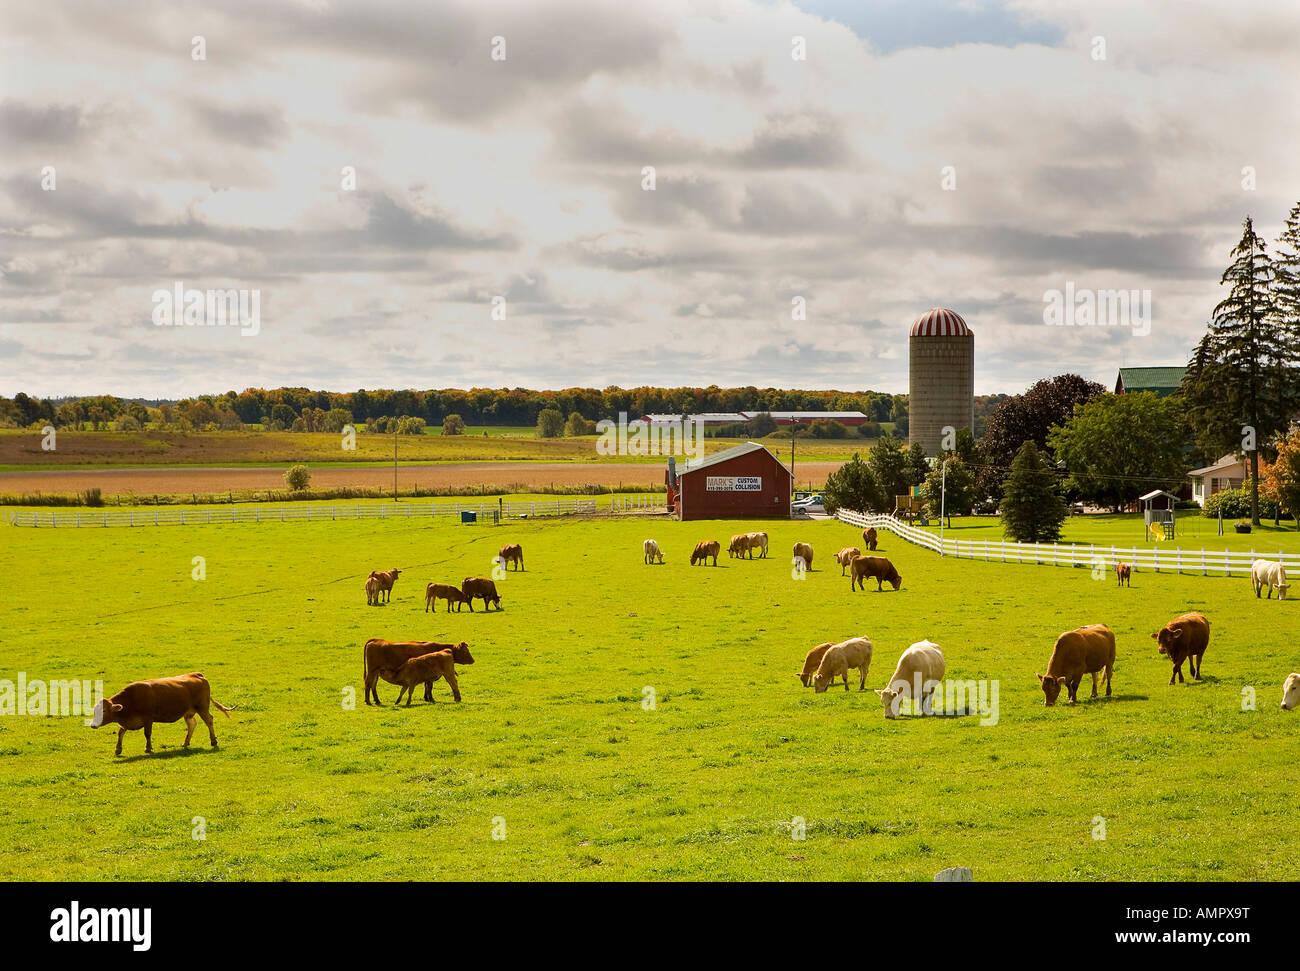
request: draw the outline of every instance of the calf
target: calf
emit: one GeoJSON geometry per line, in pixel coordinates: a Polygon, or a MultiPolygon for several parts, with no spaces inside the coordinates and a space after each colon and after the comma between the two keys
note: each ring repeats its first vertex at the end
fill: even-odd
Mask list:
{"type": "MultiPolygon", "coordinates": [[[[454,700],[459,704],[461,697],[454,668],[454,654],[450,648],[408,659],[398,668],[390,680],[402,686],[395,704],[400,704],[404,692],[407,698],[406,707],[411,705],[414,686],[422,683],[429,685],[440,678],[444,678],[452,690],[454,700]]],[[[434,699],[430,696],[425,699],[432,703],[434,699]]]]}
{"type": "Polygon", "coordinates": [[[863,533],[864,548],[869,551],[875,551],[877,548],[877,530],[873,527],[868,527],[863,533]]]}
{"type": "Polygon", "coordinates": [[[825,651],[813,679],[815,692],[824,693],[837,677],[843,677],[845,690],[848,691],[848,670],[858,669],[860,680],[860,691],[865,690],[865,681],[871,660],[872,644],[866,637],[852,638],[830,647],[825,651]]]}
{"type": "Polygon", "coordinates": [[[901,588],[901,576],[893,565],[887,558],[871,556],[858,556],[850,562],[851,591],[861,588],[865,591],[865,579],[876,578],[878,593],[883,589],[882,582],[890,582],[895,592],[901,588]]]}
{"type": "Polygon", "coordinates": [[[386,571],[372,571],[369,576],[377,581],[379,586],[379,590],[383,593],[385,602],[391,600],[391,591],[397,579],[402,571],[398,569],[393,569],[386,571]]]}
{"type": "Polygon", "coordinates": [[[1181,669],[1184,660],[1188,660],[1190,670],[1195,680],[1201,680],[1200,672],[1203,655],[1208,645],[1210,629],[1208,620],[1200,613],[1192,612],[1177,617],[1151,636],[1159,644],[1158,653],[1167,655],[1174,665],[1169,684],[1174,685],[1176,677],[1179,682],[1184,681],[1181,669]]]}
{"type": "Polygon", "coordinates": [[[121,756],[125,731],[143,729],[146,742],[145,753],[152,753],[152,727],[155,722],[171,723],[184,718],[188,729],[182,747],[188,747],[196,725],[194,715],[201,717],[209,730],[211,747],[218,747],[209,705],[213,706],[228,716],[233,707],[227,708],[212,698],[208,681],[201,672],[193,672],[186,675],[133,682],[110,698],[100,700],[95,707],[90,727],[97,729],[109,724],[119,725],[115,755],[121,756]]]}
{"type": "MultiPolygon", "coordinates": [[[[473,664],[474,660],[465,641],[454,645],[427,641],[395,642],[379,639],[369,639],[363,647],[363,680],[365,688],[365,704],[381,705],[377,692],[377,682],[381,678],[390,683],[399,684],[394,679],[398,670],[404,663],[412,658],[446,650],[450,650],[456,663],[473,664]]],[[[432,702],[432,678],[425,682],[424,701],[432,702]]]]}
{"type": "Polygon", "coordinates": [[[1284,691],[1281,706],[1282,710],[1292,710],[1300,706],[1300,673],[1291,673],[1284,683],[1284,691]]]}
{"type": "Polygon", "coordinates": [[[652,539],[648,539],[643,542],[643,557],[644,563],[653,565],[656,561],[660,564],[664,563],[663,555],[657,542],[652,539]]]}
{"type": "Polygon", "coordinates": [[[1272,599],[1272,593],[1275,588],[1278,592],[1278,600],[1285,600],[1289,586],[1287,582],[1285,570],[1281,562],[1258,559],[1252,562],[1252,584],[1258,599],[1263,588],[1268,587],[1268,599],[1272,599]]]}
{"type": "Polygon", "coordinates": [[[522,548],[520,544],[510,544],[500,548],[498,555],[504,569],[511,563],[514,563],[518,571],[524,569],[523,563],[522,548]]]}
{"type": "Polygon", "coordinates": [[[1117,578],[1117,586],[1131,586],[1131,565],[1123,563],[1115,563],[1115,571],[1117,578]]]}
{"type": "Polygon", "coordinates": [[[381,605],[380,598],[382,594],[382,587],[380,581],[373,574],[366,579],[364,584],[368,605],[381,605]]]}
{"type": "Polygon", "coordinates": [[[1111,695],[1111,683],[1116,651],[1114,635],[1109,627],[1099,624],[1086,626],[1062,633],[1055,642],[1046,673],[1037,675],[1045,695],[1045,706],[1053,706],[1058,698],[1061,686],[1066,686],[1070,703],[1077,702],[1077,691],[1084,674],[1091,674],[1093,681],[1091,698],[1097,698],[1098,672],[1104,672],[1107,697],[1111,695]]]}
{"type": "Polygon", "coordinates": [[[446,601],[448,613],[454,603],[458,613],[462,604],[466,602],[464,595],[459,588],[451,584],[435,583],[429,583],[426,588],[426,612],[432,611],[436,613],[436,601],[441,599],[446,601]]]}
{"type": "Polygon", "coordinates": [[[473,599],[478,598],[483,600],[484,611],[488,610],[489,601],[501,610],[501,600],[493,579],[479,577],[477,578],[465,578],[461,588],[463,598],[473,612],[473,599]]]}
{"type": "Polygon", "coordinates": [[[825,642],[810,650],[806,655],[802,670],[797,674],[805,688],[811,685],[813,676],[816,672],[826,651],[832,646],[832,642],[825,642]]]}
{"type": "Polygon", "coordinates": [[[717,560],[720,550],[720,544],[716,541],[699,542],[695,547],[690,559],[690,565],[694,566],[698,562],[702,565],[708,565],[708,561],[711,556],[714,566],[717,566],[717,560]]]}
{"type": "Polygon", "coordinates": [[[841,576],[845,575],[845,569],[851,564],[853,559],[861,555],[861,551],[856,547],[848,547],[840,550],[835,556],[836,561],[841,565],[842,571],[841,576]]]}
{"type": "Polygon", "coordinates": [[[803,560],[805,570],[811,570],[813,562],[813,550],[810,544],[804,543],[796,543],[793,547],[793,557],[803,560]]]}
{"type": "Polygon", "coordinates": [[[905,698],[911,698],[913,715],[919,706],[922,715],[933,714],[933,692],[942,680],[946,669],[945,661],[940,647],[927,639],[913,644],[902,653],[885,689],[875,691],[881,697],[885,719],[893,719],[898,715],[900,702],[905,698]]]}

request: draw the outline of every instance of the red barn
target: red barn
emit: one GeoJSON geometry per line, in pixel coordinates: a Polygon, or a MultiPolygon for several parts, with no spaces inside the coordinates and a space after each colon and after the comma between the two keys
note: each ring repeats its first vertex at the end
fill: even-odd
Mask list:
{"type": "Polygon", "coordinates": [[[764,445],[749,442],[676,467],[671,458],[666,475],[669,506],[679,520],[741,518],[790,518],[792,476],[788,469],[764,445]]]}

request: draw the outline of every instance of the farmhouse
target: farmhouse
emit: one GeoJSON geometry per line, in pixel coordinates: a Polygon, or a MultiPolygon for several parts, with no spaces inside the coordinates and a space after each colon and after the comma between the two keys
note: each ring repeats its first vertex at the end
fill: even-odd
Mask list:
{"type": "Polygon", "coordinates": [[[674,458],[669,458],[665,479],[668,490],[668,507],[679,520],[732,518],[790,518],[792,476],[788,469],[762,444],[748,442],[678,466],[674,458]]]}
{"type": "Polygon", "coordinates": [[[1191,482],[1192,498],[1203,507],[1208,498],[1221,491],[1240,488],[1247,476],[1245,461],[1231,453],[1222,457],[1211,465],[1190,471],[1187,475],[1191,482]]]}

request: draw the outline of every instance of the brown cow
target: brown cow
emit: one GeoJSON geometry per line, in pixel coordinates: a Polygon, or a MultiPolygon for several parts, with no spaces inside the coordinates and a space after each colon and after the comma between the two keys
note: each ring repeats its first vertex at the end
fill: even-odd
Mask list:
{"type": "Polygon", "coordinates": [[[873,527],[869,527],[863,531],[864,548],[869,551],[875,551],[877,548],[877,530],[873,527]]]}
{"type": "MultiPolygon", "coordinates": [[[[456,663],[473,664],[474,660],[465,641],[455,645],[425,641],[395,642],[379,639],[369,639],[363,647],[363,678],[366,704],[382,705],[377,693],[377,682],[381,677],[390,683],[399,684],[394,679],[398,670],[404,663],[412,658],[444,650],[450,650],[456,663]]],[[[424,701],[432,702],[432,679],[425,681],[424,701]]]]}
{"type": "Polygon", "coordinates": [[[1037,675],[1045,695],[1045,704],[1053,707],[1063,684],[1067,687],[1069,702],[1077,702],[1077,690],[1085,674],[1091,674],[1093,679],[1092,698],[1097,698],[1097,674],[1104,671],[1107,697],[1111,696],[1111,683],[1116,651],[1114,634],[1108,626],[1099,624],[1086,626],[1062,633],[1056,640],[1046,673],[1037,675]]]}
{"type": "Polygon", "coordinates": [[[476,578],[465,578],[462,584],[461,590],[464,600],[473,612],[473,599],[480,598],[484,601],[484,611],[488,610],[489,600],[501,611],[501,600],[493,579],[478,577],[476,578]]]}
{"type": "MultiPolygon", "coordinates": [[[[423,682],[426,686],[441,678],[445,679],[452,690],[454,700],[459,704],[461,697],[454,668],[455,657],[452,649],[446,649],[409,659],[398,668],[391,680],[402,686],[395,704],[400,704],[404,692],[407,698],[406,707],[411,705],[414,686],[423,682]]],[[[432,696],[425,698],[432,704],[432,696]]]]}
{"type": "Polygon", "coordinates": [[[1173,686],[1176,677],[1179,682],[1184,682],[1181,667],[1184,660],[1188,660],[1194,680],[1201,680],[1201,663],[1210,637],[1209,621],[1199,612],[1191,612],[1175,618],[1160,630],[1150,635],[1159,643],[1158,653],[1167,655],[1174,666],[1169,683],[1173,686]]]}
{"type": "Polygon", "coordinates": [[[1127,585],[1131,587],[1131,565],[1123,563],[1115,563],[1115,569],[1117,580],[1117,586],[1123,586],[1127,585]]]}
{"type": "Polygon", "coordinates": [[[233,707],[227,708],[212,698],[208,681],[201,672],[193,672],[186,675],[133,682],[109,699],[101,699],[94,708],[91,728],[98,728],[110,724],[119,724],[115,755],[121,756],[123,736],[127,730],[143,729],[146,741],[145,752],[152,753],[152,727],[155,722],[172,723],[184,717],[188,730],[182,747],[188,747],[195,728],[195,714],[202,718],[209,730],[211,747],[218,747],[209,705],[214,706],[228,716],[233,707]]]}
{"type": "Polygon", "coordinates": [[[381,605],[380,600],[382,590],[380,581],[373,574],[365,580],[364,587],[366,592],[368,605],[381,605]]]}
{"type": "Polygon", "coordinates": [[[858,556],[850,563],[851,591],[860,587],[865,591],[865,578],[877,578],[878,592],[883,589],[882,582],[890,582],[895,592],[901,588],[901,576],[893,565],[887,558],[875,556],[858,556]]]}
{"type": "Polygon", "coordinates": [[[861,555],[861,551],[856,547],[849,547],[842,549],[834,555],[835,560],[841,565],[842,569],[841,576],[845,575],[845,570],[851,563],[854,558],[861,555]]]}
{"type": "Polygon", "coordinates": [[[454,585],[438,583],[429,583],[426,588],[426,613],[432,605],[432,611],[436,613],[436,600],[442,599],[447,601],[447,609],[449,613],[454,603],[458,613],[460,611],[460,607],[465,601],[462,591],[454,585]]]}
{"type": "Polygon", "coordinates": [[[500,548],[498,555],[504,569],[511,563],[515,563],[517,571],[524,569],[523,564],[522,547],[518,544],[510,544],[500,548]]]}
{"type": "Polygon", "coordinates": [[[749,549],[750,539],[750,534],[737,534],[732,536],[729,542],[728,551],[729,558],[739,557],[743,558],[745,554],[749,549]]]}
{"type": "Polygon", "coordinates": [[[384,595],[385,603],[391,599],[391,592],[394,584],[402,571],[398,569],[394,569],[386,571],[372,571],[368,577],[378,581],[379,589],[384,595]]]}
{"type": "Polygon", "coordinates": [[[810,544],[800,542],[793,545],[793,557],[798,558],[803,560],[804,569],[811,570],[813,562],[813,550],[810,544]]]}
{"type": "Polygon", "coordinates": [[[716,541],[699,542],[695,547],[690,560],[690,565],[695,566],[698,560],[702,565],[708,565],[708,559],[712,557],[713,565],[717,567],[717,560],[720,550],[720,544],[716,541]]]}
{"type": "Polygon", "coordinates": [[[797,674],[805,687],[811,686],[813,676],[816,672],[827,650],[832,646],[832,642],[826,642],[815,647],[808,652],[805,658],[802,670],[797,674]]]}

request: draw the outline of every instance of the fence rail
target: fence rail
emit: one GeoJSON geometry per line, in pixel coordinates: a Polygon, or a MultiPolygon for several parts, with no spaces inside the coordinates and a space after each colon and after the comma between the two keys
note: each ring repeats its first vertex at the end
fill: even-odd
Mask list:
{"type": "Polygon", "coordinates": [[[1270,553],[1265,551],[1193,550],[1074,544],[1045,544],[949,539],[940,540],[937,535],[910,525],[890,515],[882,514],[864,514],[839,509],[835,518],[852,525],[888,530],[907,541],[947,556],[995,562],[1024,563],[1092,569],[1099,566],[1109,571],[1116,562],[1128,563],[1135,572],[1143,571],[1226,576],[1250,576],[1253,561],[1258,558],[1280,561],[1288,571],[1300,569],[1300,554],[1270,553]]]}
{"type": "Polygon", "coordinates": [[[52,511],[4,508],[4,521],[9,525],[33,527],[99,527],[289,522],[362,519],[411,519],[445,517],[459,518],[462,512],[474,512],[479,522],[490,521],[497,512],[504,518],[523,518],[596,514],[595,499],[558,499],[554,500],[503,502],[346,505],[310,503],[271,506],[259,505],[192,509],[183,507],[161,508],[94,509],[78,508],[52,511]]]}
{"type": "Polygon", "coordinates": [[[613,514],[628,513],[667,512],[666,495],[662,493],[655,494],[616,494],[611,497],[610,512],[613,514]]]}

